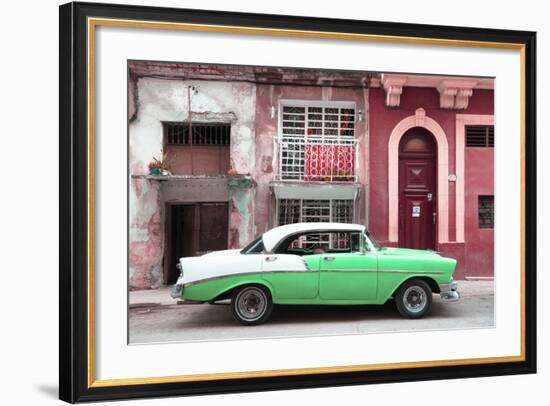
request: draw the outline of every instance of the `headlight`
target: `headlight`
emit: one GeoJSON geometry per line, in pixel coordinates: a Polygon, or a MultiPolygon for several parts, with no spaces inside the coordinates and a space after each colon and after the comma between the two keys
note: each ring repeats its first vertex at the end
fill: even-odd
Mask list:
{"type": "Polygon", "coordinates": [[[181,277],[183,274],[183,270],[181,265],[182,264],[178,262],[176,266],[176,267],[178,270],[181,277]]]}

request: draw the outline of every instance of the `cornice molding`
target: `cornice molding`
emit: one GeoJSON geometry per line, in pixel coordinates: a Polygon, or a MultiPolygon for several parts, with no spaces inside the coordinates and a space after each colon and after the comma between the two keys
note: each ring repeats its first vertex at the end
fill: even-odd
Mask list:
{"type": "Polygon", "coordinates": [[[437,88],[440,94],[440,108],[445,109],[464,110],[468,107],[469,99],[473,93],[473,89],[479,82],[475,80],[443,80],[437,88]]]}
{"type": "Polygon", "coordinates": [[[400,97],[403,91],[403,87],[407,80],[406,76],[399,75],[383,74],[381,78],[382,85],[386,93],[386,98],[385,102],[386,106],[391,107],[398,107],[400,104],[400,97]]]}

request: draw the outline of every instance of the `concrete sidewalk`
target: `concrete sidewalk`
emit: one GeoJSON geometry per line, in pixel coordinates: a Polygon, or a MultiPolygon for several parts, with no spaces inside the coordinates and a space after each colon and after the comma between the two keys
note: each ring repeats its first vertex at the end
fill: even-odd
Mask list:
{"type": "Polygon", "coordinates": [[[152,289],[132,291],[129,292],[129,307],[132,308],[148,306],[148,305],[152,306],[175,305],[177,304],[178,299],[173,299],[170,295],[172,287],[171,285],[169,286],[163,286],[156,289],[152,289]]]}
{"type": "MultiPolygon", "coordinates": [[[[152,306],[164,306],[177,305],[178,299],[172,299],[170,293],[172,286],[162,286],[161,288],[135,291],[131,291],[129,297],[129,307],[132,308],[152,306]]],[[[494,281],[476,281],[458,280],[458,289],[462,297],[494,295],[494,281]]]]}

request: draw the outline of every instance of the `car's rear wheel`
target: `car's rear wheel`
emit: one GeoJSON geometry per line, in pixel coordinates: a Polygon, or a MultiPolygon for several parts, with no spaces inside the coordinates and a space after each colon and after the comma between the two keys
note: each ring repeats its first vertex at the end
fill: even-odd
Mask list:
{"type": "Polygon", "coordinates": [[[232,294],[231,307],[233,315],[237,321],[244,325],[256,325],[261,324],[268,320],[272,313],[273,309],[272,299],[269,291],[263,287],[256,285],[248,285],[236,289],[232,294]]]}
{"type": "Polygon", "coordinates": [[[402,316],[408,318],[420,318],[426,315],[430,309],[432,301],[432,292],[430,286],[425,281],[418,279],[413,279],[404,283],[398,290],[395,296],[397,309],[402,316]]]}

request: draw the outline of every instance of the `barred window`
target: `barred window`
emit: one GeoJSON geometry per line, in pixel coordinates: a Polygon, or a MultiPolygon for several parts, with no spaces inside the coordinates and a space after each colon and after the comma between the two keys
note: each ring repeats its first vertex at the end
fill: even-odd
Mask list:
{"type": "Polygon", "coordinates": [[[191,141],[193,145],[230,145],[230,124],[224,123],[191,123],[193,124],[178,122],[164,122],[163,124],[165,137],[165,143],[169,145],[189,145],[191,141]],[[189,132],[190,126],[192,135],[192,138],[190,141],[189,132]]]}
{"type": "Polygon", "coordinates": [[[166,156],[166,164],[170,172],[174,175],[226,175],[230,168],[230,149],[231,127],[230,123],[189,122],[163,122],[164,139],[163,152],[166,156]]]}
{"type": "Polygon", "coordinates": [[[479,228],[487,228],[491,229],[494,228],[494,196],[484,196],[480,195],[478,198],[478,210],[479,228]]]}
{"type": "Polygon", "coordinates": [[[280,178],[284,180],[329,181],[355,181],[355,158],[356,150],[355,127],[356,114],[354,103],[342,102],[331,105],[323,105],[312,102],[307,104],[300,103],[283,105],[280,120],[280,127],[278,140],[279,146],[279,162],[280,178]]]}
{"type": "MultiPolygon", "coordinates": [[[[328,222],[353,223],[354,200],[326,199],[278,199],[278,225],[290,224],[300,222],[328,222]]],[[[329,248],[343,248],[339,246],[346,240],[341,233],[321,233],[319,234],[308,234],[301,239],[293,248],[316,245],[325,246],[329,248]]]]}
{"type": "Polygon", "coordinates": [[[466,126],[466,147],[494,147],[494,126],[466,126]]]}
{"type": "Polygon", "coordinates": [[[361,240],[359,232],[328,232],[324,233],[306,233],[299,235],[291,241],[289,242],[287,247],[284,247],[284,251],[278,251],[298,255],[309,255],[314,254],[316,248],[323,248],[326,250],[335,250],[335,252],[359,252],[361,249],[361,240]]]}
{"type": "Polygon", "coordinates": [[[282,106],[282,135],[313,135],[331,137],[354,137],[355,133],[355,109],[351,103],[347,107],[332,106],[319,106],[314,105],[298,106],[286,105],[282,106]]]}

